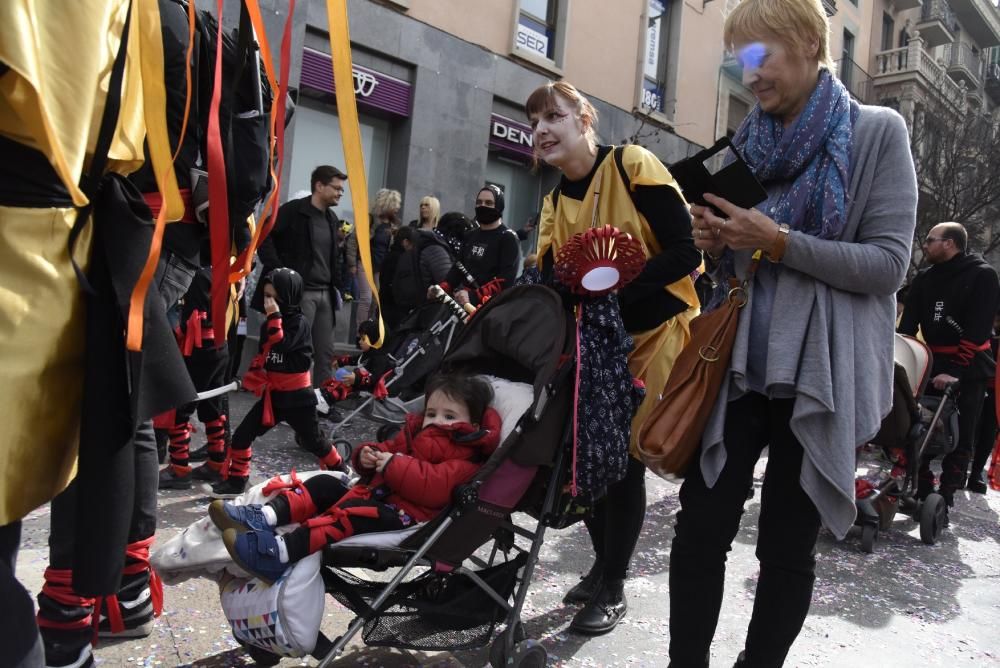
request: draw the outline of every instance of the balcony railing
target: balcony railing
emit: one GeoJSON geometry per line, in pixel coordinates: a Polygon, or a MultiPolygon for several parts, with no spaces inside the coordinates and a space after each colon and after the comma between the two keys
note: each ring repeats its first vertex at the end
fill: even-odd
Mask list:
{"type": "Polygon", "coordinates": [[[966,81],[968,89],[978,88],[982,82],[984,64],[979,55],[973,52],[970,46],[961,42],[945,45],[944,54],[944,61],[950,75],[957,79],[966,81]]]}
{"type": "Polygon", "coordinates": [[[965,89],[948,76],[944,67],[936,62],[923,48],[910,48],[917,46],[911,42],[910,46],[879,52],[875,57],[876,66],[873,75],[873,85],[878,85],[881,80],[891,77],[893,81],[919,75],[925,79],[928,85],[938,87],[944,98],[960,105],[964,99],[965,89]]]}
{"type": "Polygon", "coordinates": [[[864,104],[871,101],[872,85],[872,80],[871,76],[850,58],[844,57],[836,62],[837,72],[840,79],[851,95],[857,99],[860,103],[864,104]]]}
{"type": "Polygon", "coordinates": [[[921,17],[916,25],[926,45],[931,47],[949,43],[953,41],[958,29],[958,21],[947,0],[924,0],[921,10],[921,17]]]}
{"type": "Polygon", "coordinates": [[[988,94],[995,104],[1000,104],[1000,64],[994,63],[989,63],[985,66],[984,75],[984,84],[985,92],[988,94]]]}

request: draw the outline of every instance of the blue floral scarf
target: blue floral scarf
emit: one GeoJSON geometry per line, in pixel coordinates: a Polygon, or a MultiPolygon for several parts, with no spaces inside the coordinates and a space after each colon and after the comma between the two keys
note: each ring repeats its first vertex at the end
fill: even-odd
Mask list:
{"type": "Polygon", "coordinates": [[[765,187],[774,182],[792,182],[792,186],[776,206],[771,218],[778,224],[786,224],[792,229],[825,239],[837,239],[846,224],[853,127],[861,108],[850,96],[843,84],[826,69],[822,69],[816,86],[800,116],[790,128],[785,128],[776,116],[763,112],[757,104],[738,129],[733,142],[758,179],[765,187]]]}

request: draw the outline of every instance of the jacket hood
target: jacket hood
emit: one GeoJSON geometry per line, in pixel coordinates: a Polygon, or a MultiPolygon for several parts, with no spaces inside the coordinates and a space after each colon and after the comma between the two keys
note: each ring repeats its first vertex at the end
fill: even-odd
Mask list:
{"type": "MultiPolygon", "coordinates": [[[[431,425],[426,429],[436,429],[448,434],[453,442],[468,447],[477,449],[485,456],[489,456],[500,445],[501,417],[491,406],[486,408],[481,423],[477,425],[466,423],[454,423],[450,425],[431,425]]],[[[420,431],[424,416],[420,413],[411,413],[406,415],[406,428],[411,436],[420,431]]]]}
{"type": "Polygon", "coordinates": [[[299,273],[289,268],[278,268],[270,272],[264,279],[264,283],[270,283],[274,288],[279,308],[283,314],[291,314],[299,311],[304,285],[303,279],[299,273]]]}

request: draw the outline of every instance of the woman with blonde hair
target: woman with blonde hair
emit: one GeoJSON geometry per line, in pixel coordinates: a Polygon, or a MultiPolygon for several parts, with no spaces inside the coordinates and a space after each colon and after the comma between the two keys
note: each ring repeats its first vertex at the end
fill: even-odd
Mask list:
{"type": "Polygon", "coordinates": [[[894,297],[906,274],[915,224],[916,182],[904,120],[890,108],[860,106],[831,71],[829,24],[821,0],[743,0],[725,20],[724,40],[743,66],[743,82],[758,100],[732,141],[766,190],[768,198],[754,209],[743,209],[709,193],[704,198],[722,212],[721,216],[704,206],[691,206],[695,243],[703,251],[719,286],[732,277],[749,282],[749,301],[742,309],[728,374],[716,400],[702,440],[701,452],[683,481],[670,562],[670,666],[708,666],[711,644],[722,606],[726,556],[735,537],[761,451],[768,447],[755,552],[761,565],[748,633],[736,666],[781,666],[808,613],[815,577],[815,546],[821,523],[841,539],[855,521],[854,475],[856,447],[873,437],[892,405],[894,297]]]}
{"type": "Polygon", "coordinates": [[[417,228],[424,230],[433,230],[436,228],[440,214],[440,202],[436,197],[428,195],[422,198],[419,203],[419,217],[417,221],[417,228]]]}
{"type": "Polygon", "coordinates": [[[647,260],[641,274],[613,298],[588,300],[583,312],[615,324],[614,341],[622,343],[617,350],[599,346],[581,367],[600,368],[609,406],[581,399],[580,433],[596,434],[609,455],[600,467],[605,473],[606,493],[597,499],[586,525],[596,557],[589,573],[565,595],[565,602],[585,604],[572,621],[570,629],[588,635],[611,631],[627,612],[624,583],[645,516],[645,466],[637,459],[636,434],[663,388],[676,356],[689,339],[688,322],[697,314],[699,303],[689,274],[700,265],[701,258],[693,243],[690,216],[676,184],[660,159],[636,144],[618,147],[599,144],[596,136],[597,111],[574,86],[564,81],[542,85],[531,94],[524,107],[532,125],[534,146],[538,158],[562,171],[559,185],[545,197],[538,225],[537,263],[544,283],[553,283],[553,257],[574,234],[589,230],[596,205],[598,222],[613,224],[639,241],[647,260]],[[633,397],[628,396],[633,376],[645,382],[646,398],[634,413],[633,397]]]}
{"type": "MultiPolygon", "coordinates": [[[[382,264],[388,254],[394,233],[400,224],[399,213],[402,205],[401,194],[396,190],[383,188],[378,190],[373,200],[370,229],[373,280],[376,290],[379,286],[379,281],[382,264]]],[[[358,293],[358,301],[356,317],[358,323],[366,322],[371,316],[372,295],[371,288],[364,279],[357,281],[358,293]]]]}

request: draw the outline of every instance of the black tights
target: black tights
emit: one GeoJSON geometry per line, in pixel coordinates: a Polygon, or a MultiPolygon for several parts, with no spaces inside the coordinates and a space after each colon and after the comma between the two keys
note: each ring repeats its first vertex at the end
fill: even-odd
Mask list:
{"type": "Polygon", "coordinates": [[[602,563],[605,580],[622,580],[626,578],[628,567],[642,528],[646,511],[645,465],[633,457],[629,457],[626,475],[624,479],[608,487],[607,494],[595,504],[592,516],[584,520],[597,558],[602,563]]]}

